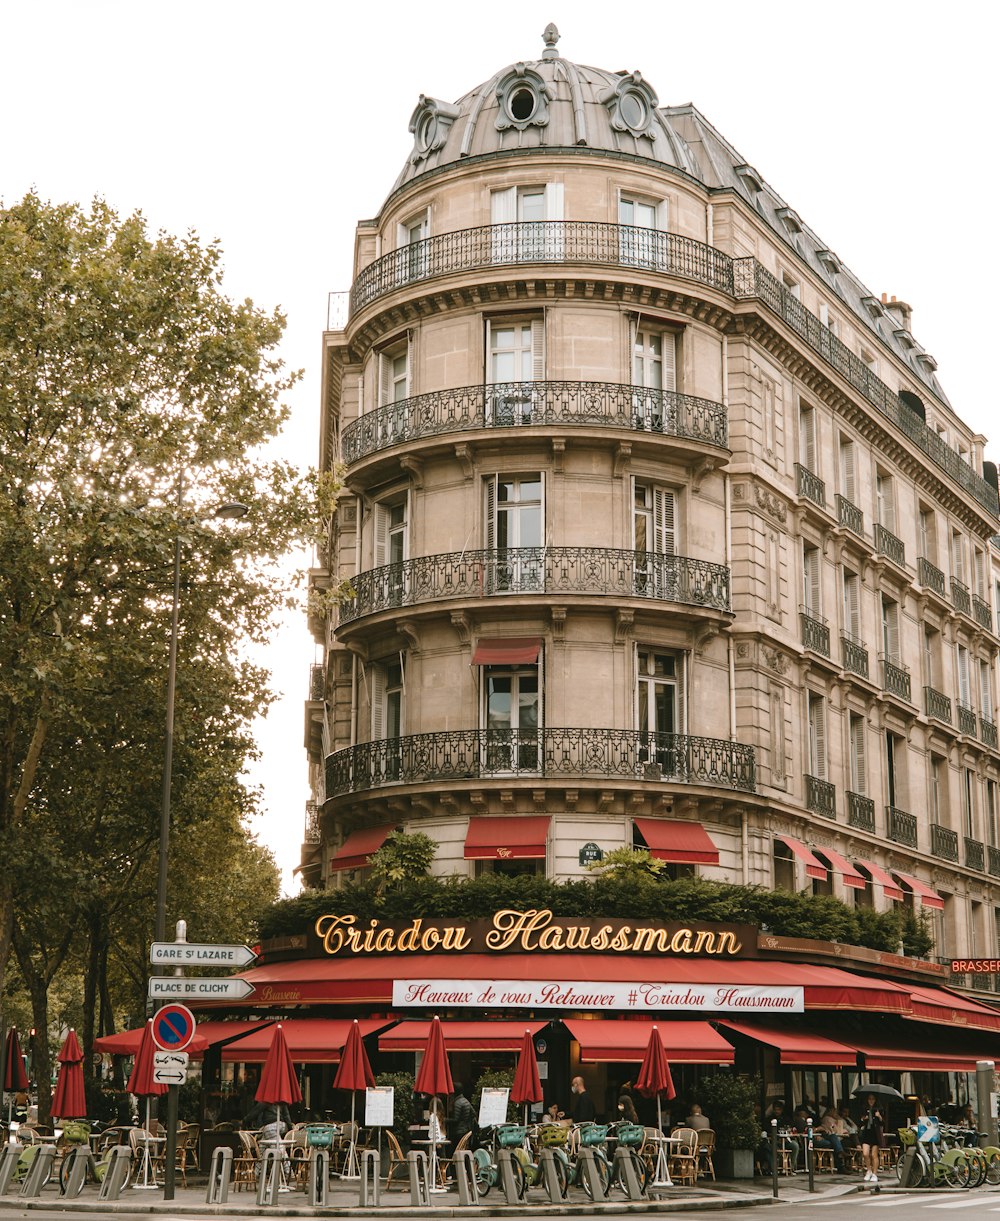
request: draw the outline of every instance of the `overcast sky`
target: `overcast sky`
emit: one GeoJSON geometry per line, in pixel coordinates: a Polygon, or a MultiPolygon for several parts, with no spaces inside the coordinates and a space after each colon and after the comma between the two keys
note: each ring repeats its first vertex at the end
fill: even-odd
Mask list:
{"type": "MultiPolygon", "coordinates": [[[[887,291],[914,306],[913,334],[939,362],[939,376],[955,410],[983,434],[1000,436],[990,365],[994,363],[993,324],[983,314],[1000,281],[995,219],[998,7],[990,4],[842,0],[837,6],[719,0],[711,4],[506,3],[500,6],[426,0],[423,4],[230,0],[0,1],[4,54],[0,197],[9,204],[33,186],[47,199],[87,201],[99,193],[123,213],[141,207],[154,227],[221,239],[228,293],[288,313],[284,360],[307,374],[290,399],[294,414],[280,449],[306,466],[316,462],[319,365],[327,292],[349,288],[355,222],[376,215],[412,144],[406,125],[420,93],[452,101],[508,63],[540,56],[544,25],[553,20],[561,30],[560,54],[581,63],[643,72],[665,106],[693,102],[877,296],[887,291]]],[[[266,655],[282,697],[258,732],[264,758],[253,779],[263,785],[268,812],[258,830],[276,852],[289,890],[299,850],[307,791],[302,709],[314,648],[303,621],[290,617],[266,655]]]]}

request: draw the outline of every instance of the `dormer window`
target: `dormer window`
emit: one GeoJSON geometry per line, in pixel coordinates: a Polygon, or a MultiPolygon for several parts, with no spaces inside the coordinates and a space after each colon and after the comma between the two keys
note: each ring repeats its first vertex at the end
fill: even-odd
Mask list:
{"type": "Polygon", "coordinates": [[[777,208],[776,215],[790,234],[797,234],[802,232],[802,224],[799,216],[794,210],[788,207],[777,208]]]}
{"type": "Polygon", "coordinates": [[[744,164],[739,166],[735,167],[735,172],[741,179],[751,194],[757,194],[764,190],[764,181],[757,171],[751,165],[744,164]]]}
{"type": "Polygon", "coordinates": [[[599,99],[608,109],[612,128],[618,131],[628,132],[637,137],[644,136],[652,140],[654,133],[650,130],[654,111],[658,105],[657,96],[638,72],[622,74],[614,88],[606,90],[599,94],[599,99]]]}
{"type": "Polygon", "coordinates": [[[869,295],[861,297],[861,304],[867,311],[872,319],[878,321],[883,315],[883,308],[881,303],[876,297],[869,295]]]}
{"type": "Polygon", "coordinates": [[[836,276],[841,272],[842,268],[840,261],[834,252],[827,249],[817,251],[817,257],[819,261],[831,276],[836,276]]]}
{"type": "Polygon", "coordinates": [[[414,147],[410,155],[411,163],[416,164],[425,159],[444,145],[452,125],[459,112],[458,108],[437,99],[421,95],[409,122],[409,130],[414,136],[414,147]]]}
{"type": "Polygon", "coordinates": [[[502,131],[511,128],[522,131],[531,126],[544,127],[549,123],[548,104],[552,97],[552,91],[540,75],[520,62],[500,83],[497,89],[497,100],[500,112],[495,125],[498,130],[502,131]]]}

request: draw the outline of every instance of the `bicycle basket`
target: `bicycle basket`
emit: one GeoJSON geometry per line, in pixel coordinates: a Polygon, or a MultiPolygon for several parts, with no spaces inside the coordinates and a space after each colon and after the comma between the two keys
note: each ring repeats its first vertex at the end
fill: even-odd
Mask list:
{"type": "Polygon", "coordinates": [[[600,1145],[606,1141],[608,1132],[608,1125],[603,1125],[592,1124],[581,1129],[580,1136],[580,1142],[582,1146],[589,1147],[600,1145]]]}
{"type": "Polygon", "coordinates": [[[568,1135],[568,1129],[564,1127],[553,1125],[545,1126],[540,1129],[538,1139],[542,1147],[549,1147],[562,1146],[566,1144],[568,1135]]]}
{"type": "Polygon", "coordinates": [[[642,1144],[645,1135],[643,1126],[636,1124],[627,1122],[618,1124],[617,1133],[617,1138],[620,1144],[630,1146],[638,1146],[642,1144]]]}
{"type": "Polygon", "coordinates": [[[906,1127],[897,1129],[898,1134],[901,1146],[905,1148],[916,1143],[916,1135],[913,1129],[906,1127]]]}
{"type": "Polygon", "coordinates": [[[62,1132],[66,1144],[81,1145],[89,1144],[90,1125],[84,1122],[76,1120],[69,1120],[63,1123],[62,1132]]]}
{"type": "Polygon", "coordinates": [[[498,1140],[501,1147],[506,1148],[514,1148],[523,1144],[525,1139],[527,1128],[523,1125],[503,1125],[498,1130],[498,1140]]]}
{"type": "Polygon", "coordinates": [[[333,1143],[334,1129],[332,1125],[312,1124],[306,1126],[306,1144],[311,1148],[330,1149],[333,1143]]]}

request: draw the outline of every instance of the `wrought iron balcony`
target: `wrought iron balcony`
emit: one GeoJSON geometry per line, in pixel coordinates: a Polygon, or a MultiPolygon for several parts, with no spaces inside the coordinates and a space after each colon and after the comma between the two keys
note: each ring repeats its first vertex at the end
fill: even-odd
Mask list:
{"type": "Polygon", "coordinates": [[[314,702],[322,702],[325,698],[325,666],[321,663],[312,663],[309,670],[309,701],[314,702]]]}
{"type": "Polygon", "coordinates": [[[952,717],[951,700],[942,693],[930,686],[924,686],[925,714],[929,717],[950,725],[952,724],[952,717]]]}
{"type": "Polygon", "coordinates": [[[951,581],[951,592],[952,604],[957,611],[971,617],[972,607],[970,589],[963,583],[952,576],[951,581]]]}
{"type": "Polygon", "coordinates": [[[844,632],[841,634],[842,656],[844,669],[867,680],[869,676],[869,657],[867,648],[862,644],[850,633],[844,632]]]}
{"type": "Polygon", "coordinates": [[[987,849],[987,867],[989,874],[996,877],[1000,877],[1000,848],[988,844],[987,849]]]}
{"type": "Polygon", "coordinates": [[[979,872],[985,872],[985,847],[981,841],[965,836],[964,841],[964,856],[966,866],[979,872]]]}
{"type": "Polygon", "coordinates": [[[976,737],[977,723],[977,719],[975,711],[970,707],[960,702],[956,701],[958,728],[960,733],[972,737],[976,737]]]}
{"type": "Polygon", "coordinates": [[[306,803],[306,814],[304,830],[304,842],[310,844],[318,844],[321,840],[320,816],[317,802],[311,800],[306,803]]]}
{"type": "Polygon", "coordinates": [[[348,465],[376,452],[424,438],[486,429],[509,431],[526,427],[604,428],[681,438],[725,450],[728,444],[728,417],[725,405],[693,396],[617,383],[552,380],[482,384],[430,392],[384,406],[363,415],[343,428],[342,455],[348,465]]]}
{"type": "Polygon", "coordinates": [[[382,256],[360,272],[351,288],[350,315],[391,292],[416,283],[466,271],[524,265],[582,264],[653,271],[705,285],[733,295],[732,258],[699,241],[669,232],[601,222],[563,220],[488,225],[435,235],[382,256]]]}
{"type": "Polygon", "coordinates": [[[418,557],[358,574],[352,581],[354,596],[341,603],[338,616],[341,624],[388,609],[419,605],[442,600],[530,594],[595,594],[678,603],[721,611],[730,610],[730,573],[728,567],[682,556],[592,547],[528,547],[496,551],[478,550],[418,557]]]}
{"type": "Polygon", "coordinates": [[[797,494],[812,501],[822,508],[826,508],[825,487],[825,482],[805,466],[797,462],[795,466],[796,476],[797,494]]]}
{"type": "Polygon", "coordinates": [[[886,806],[887,832],[888,839],[917,848],[917,820],[915,816],[903,810],[892,805],[886,806]]]}
{"type": "Polygon", "coordinates": [[[942,598],[946,598],[946,582],[944,573],[934,565],[925,557],[919,557],[917,561],[917,575],[919,583],[939,594],[942,598]]]}
{"type": "Polygon", "coordinates": [[[835,498],[836,502],[837,514],[839,524],[850,530],[860,537],[864,539],[864,518],[862,510],[845,497],[838,493],[835,498]]]}
{"type": "Polygon", "coordinates": [[[956,832],[933,822],[930,827],[931,854],[942,859],[957,863],[959,859],[958,844],[958,836],[956,832]]]}
{"type": "Polygon", "coordinates": [[[905,548],[903,542],[880,523],[876,523],[874,527],[874,536],[875,548],[878,553],[885,556],[899,567],[905,567],[905,548]]]}
{"type": "Polygon", "coordinates": [[[847,821],[850,826],[873,833],[875,832],[875,809],[873,799],[853,792],[847,791],[847,821]]]}
{"type": "Polygon", "coordinates": [[[972,594],[972,611],[973,617],[979,625],[988,631],[993,632],[993,618],[991,609],[988,603],[976,594],[972,594]]]}
{"type": "Polygon", "coordinates": [[[826,657],[830,657],[830,631],[826,620],[800,607],[800,622],[804,647],[826,657]]]}
{"type": "Polygon", "coordinates": [[[911,703],[911,680],[908,668],[898,661],[882,655],[880,659],[882,667],[883,689],[888,692],[906,701],[911,703]]]}
{"type": "Polygon", "coordinates": [[[806,787],[806,805],[807,809],[832,819],[836,818],[835,788],[833,784],[806,773],[805,777],[806,787]]]}
{"type": "Polygon", "coordinates": [[[998,746],[998,733],[996,723],[990,719],[980,715],[979,720],[979,737],[982,742],[989,747],[996,750],[998,746]]]}
{"type": "Polygon", "coordinates": [[[370,741],[328,755],[325,766],[327,798],[394,785],[459,781],[534,779],[652,782],[699,785],[751,793],[755,791],[755,753],[751,746],[726,740],[628,730],[581,728],[548,728],[531,731],[457,730],[370,741]]]}

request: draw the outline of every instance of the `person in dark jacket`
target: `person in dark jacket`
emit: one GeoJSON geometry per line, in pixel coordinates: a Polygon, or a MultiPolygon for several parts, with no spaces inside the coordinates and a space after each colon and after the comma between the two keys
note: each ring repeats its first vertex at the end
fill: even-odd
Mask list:
{"type": "Polygon", "coordinates": [[[596,1109],[582,1077],[578,1076],[573,1078],[571,1085],[571,1089],[573,1096],[570,1113],[572,1118],[575,1123],[593,1122],[596,1117],[596,1109]]]}
{"type": "Polygon", "coordinates": [[[464,1088],[462,1082],[454,1082],[454,1096],[452,1102],[452,1108],[453,1134],[456,1145],[462,1137],[473,1130],[475,1115],[474,1108],[464,1093],[464,1088]]]}

